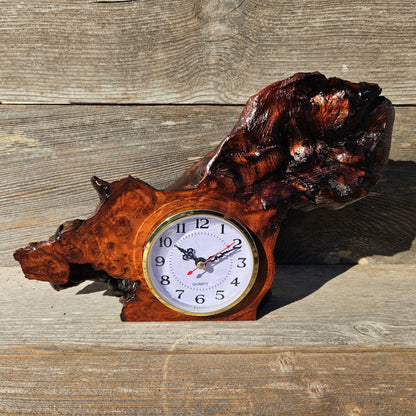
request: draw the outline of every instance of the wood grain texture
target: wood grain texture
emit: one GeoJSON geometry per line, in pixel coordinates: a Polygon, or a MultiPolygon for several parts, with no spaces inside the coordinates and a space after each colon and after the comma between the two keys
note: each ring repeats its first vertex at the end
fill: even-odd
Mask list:
{"type": "Polygon", "coordinates": [[[2,0],[0,22],[0,102],[12,103],[245,103],[248,97],[269,83],[301,71],[319,71],[329,76],[337,76],[355,81],[377,82],[384,89],[384,93],[396,104],[416,104],[416,71],[414,63],[416,58],[416,5],[410,0],[387,2],[383,0],[350,2],[317,0],[309,2],[302,1],[212,0],[177,0],[162,4],[156,1],[107,1],[81,0],[64,2],[29,0],[21,3],[11,0],[2,0]]]}
{"type": "Polygon", "coordinates": [[[309,415],[332,416],[338,415],[411,416],[415,414],[414,390],[416,386],[415,351],[380,351],[375,353],[366,351],[338,352],[277,352],[269,354],[170,354],[153,354],[136,352],[95,353],[28,351],[0,356],[0,371],[3,375],[0,380],[0,411],[2,415],[113,415],[117,414],[128,415],[273,415],[302,416],[309,415]]]}
{"type": "Polygon", "coordinates": [[[415,266],[367,265],[350,268],[343,266],[281,266],[272,289],[275,294],[258,322],[121,323],[114,312],[120,309],[116,298],[102,295],[103,287],[96,284],[74,288],[58,293],[43,282],[25,280],[19,268],[0,268],[0,286],[2,297],[0,308],[0,414],[5,415],[183,415],[232,415],[361,415],[412,416],[415,412],[414,392],[415,388],[416,307],[414,294],[415,266]]]}
{"type": "Polygon", "coordinates": [[[96,283],[87,283],[58,292],[54,291],[47,283],[25,279],[19,267],[1,268],[0,275],[2,300],[0,304],[0,350],[5,353],[24,349],[90,352],[121,350],[128,351],[169,352],[173,347],[177,352],[234,353],[245,353],[249,352],[268,353],[278,350],[292,350],[301,351],[307,349],[329,350],[342,348],[353,349],[397,349],[416,348],[416,299],[414,295],[416,265],[358,265],[353,267],[339,265],[335,266],[278,266],[272,288],[273,295],[270,301],[261,311],[260,320],[252,322],[133,322],[123,323],[119,321],[120,305],[117,297],[104,295],[107,286],[96,283]]]}
{"type": "MultiPolygon", "coordinates": [[[[131,174],[160,189],[166,186],[219,143],[230,131],[241,113],[242,107],[226,106],[15,106],[2,105],[0,109],[0,182],[2,191],[0,195],[0,253],[2,265],[15,265],[11,252],[30,241],[41,240],[53,234],[57,225],[72,218],[85,218],[92,215],[99,201],[88,179],[94,174],[110,182],[131,174]]],[[[298,216],[294,212],[287,220],[288,227],[284,224],[279,238],[278,259],[280,263],[319,263],[355,262],[364,257],[367,261],[385,263],[415,263],[414,239],[416,232],[415,216],[416,200],[414,184],[416,180],[416,109],[412,107],[397,107],[390,161],[384,177],[367,199],[336,212],[318,211],[298,216]],[[320,224],[320,234],[316,233],[316,223],[320,224]]]]}

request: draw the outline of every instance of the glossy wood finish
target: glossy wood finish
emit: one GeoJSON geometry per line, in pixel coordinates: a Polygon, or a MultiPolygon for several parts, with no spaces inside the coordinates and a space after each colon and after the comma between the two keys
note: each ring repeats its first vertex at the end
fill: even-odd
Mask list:
{"type": "Polygon", "coordinates": [[[203,317],[186,317],[161,305],[148,288],[144,280],[141,263],[143,248],[155,227],[173,213],[194,208],[217,209],[246,225],[257,239],[260,252],[260,272],[254,287],[242,302],[230,310],[219,315],[215,319],[254,319],[259,304],[270,288],[274,274],[273,251],[281,220],[291,206],[306,210],[319,206],[337,208],[365,196],[381,176],[381,172],[388,159],[394,116],[394,111],[390,102],[380,95],[381,90],[377,85],[364,83],[355,84],[335,78],[328,79],[319,73],[299,74],[269,86],[250,98],[235,128],[216,148],[182,175],[164,191],[157,191],[138,179],[130,177],[111,183],[93,177],[92,181],[100,197],[100,205],[95,215],[86,221],[76,220],[61,226],[50,241],[32,244],[16,252],[15,257],[21,264],[26,277],[63,285],[82,281],[82,270],[73,265],[87,265],[116,279],[125,279],[131,282],[123,297],[125,305],[121,317],[126,320],[208,319],[203,317]]]}

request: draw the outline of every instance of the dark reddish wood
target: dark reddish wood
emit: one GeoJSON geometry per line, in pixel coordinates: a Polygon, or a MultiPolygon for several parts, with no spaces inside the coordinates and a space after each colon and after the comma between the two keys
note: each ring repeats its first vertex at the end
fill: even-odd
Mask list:
{"type": "Polygon", "coordinates": [[[394,117],[394,110],[389,100],[380,96],[381,90],[376,84],[362,83],[357,84],[335,78],[326,78],[317,72],[297,75],[267,87],[249,99],[236,126],[220,145],[182,175],[166,190],[156,190],[132,176],[110,184],[94,176],[91,182],[100,195],[100,203],[94,216],[86,220],[76,220],[63,224],[49,241],[34,243],[15,252],[15,257],[20,263],[27,278],[49,281],[59,289],[95,276],[119,279],[129,283],[124,286],[122,319],[133,321],[143,320],[244,319],[255,319],[258,306],[270,288],[275,270],[273,252],[281,221],[289,208],[310,209],[319,206],[337,208],[365,196],[381,176],[382,169],[387,163],[394,117]],[[215,209],[234,217],[250,229],[256,240],[260,253],[259,275],[254,286],[246,298],[232,309],[213,317],[198,317],[183,315],[166,307],[156,299],[146,285],[142,267],[143,248],[155,227],[166,218],[176,212],[194,208],[215,209]]]}

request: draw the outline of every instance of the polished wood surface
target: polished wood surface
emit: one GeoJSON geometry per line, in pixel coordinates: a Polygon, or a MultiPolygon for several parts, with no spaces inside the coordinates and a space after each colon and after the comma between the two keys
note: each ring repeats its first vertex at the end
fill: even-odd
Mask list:
{"type": "Polygon", "coordinates": [[[124,294],[123,320],[255,319],[258,306],[270,288],[274,275],[274,248],[281,221],[290,207],[296,207],[306,210],[319,206],[337,208],[365,196],[379,179],[388,159],[394,118],[394,111],[390,101],[380,95],[381,89],[375,84],[362,83],[356,84],[336,78],[326,78],[317,72],[308,74],[302,73],[270,85],[249,99],[235,128],[217,147],[183,174],[164,191],[157,191],[138,179],[131,177],[110,183],[93,176],[92,183],[100,196],[100,204],[95,215],[88,219],[64,223],[49,241],[34,243],[15,252],[14,257],[20,263],[27,278],[48,281],[61,287],[78,283],[87,277],[82,269],[73,265],[90,265],[102,278],[103,271],[112,279],[123,279],[131,282],[124,294]],[[248,228],[257,241],[259,252],[259,271],[255,284],[245,299],[231,309],[215,316],[205,317],[184,315],[161,304],[146,283],[142,266],[143,250],[154,229],[172,214],[191,209],[216,209],[237,220],[248,228]]]}

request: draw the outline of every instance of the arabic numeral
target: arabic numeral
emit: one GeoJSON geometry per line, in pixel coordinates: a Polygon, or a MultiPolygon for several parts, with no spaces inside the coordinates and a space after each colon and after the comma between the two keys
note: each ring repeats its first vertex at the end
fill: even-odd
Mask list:
{"type": "Polygon", "coordinates": [[[170,284],[170,280],[169,276],[165,275],[162,275],[160,281],[161,285],[168,285],[170,284]]]}
{"type": "Polygon", "coordinates": [[[209,227],[209,220],[206,218],[197,218],[196,221],[196,228],[204,229],[208,229],[209,227]]]}
{"type": "Polygon", "coordinates": [[[156,266],[160,266],[159,267],[164,265],[165,264],[165,260],[164,257],[160,256],[157,256],[155,259],[156,266]]]}
{"type": "Polygon", "coordinates": [[[237,268],[245,268],[246,266],[246,262],[247,258],[238,258],[237,268]]]}
{"type": "Polygon", "coordinates": [[[160,237],[159,240],[159,247],[171,247],[172,243],[172,239],[169,237],[164,237],[166,238],[160,237]]]}
{"type": "Polygon", "coordinates": [[[176,232],[179,233],[185,233],[185,223],[178,223],[177,225],[176,232]]]}
{"type": "Polygon", "coordinates": [[[220,300],[224,299],[225,297],[223,293],[224,293],[224,290],[217,290],[216,294],[215,299],[220,300]]]}
{"type": "Polygon", "coordinates": [[[240,283],[237,277],[231,281],[230,284],[235,285],[233,286],[238,286],[240,283]]]}
{"type": "Polygon", "coordinates": [[[195,299],[195,302],[198,304],[203,304],[205,302],[205,298],[203,294],[199,295],[197,295],[195,299]]]}
{"type": "Polygon", "coordinates": [[[176,298],[181,299],[182,296],[184,292],[184,290],[176,290],[176,293],[178,293],[178,297],[176,298]]]}
{"type": "Polygon", "coordinates": [[[241,249],[242,245],[242,240],[240,239],[234,239],[232,240],[236,243],[234,244],[233,245],[233,249],[241,249]]]}

